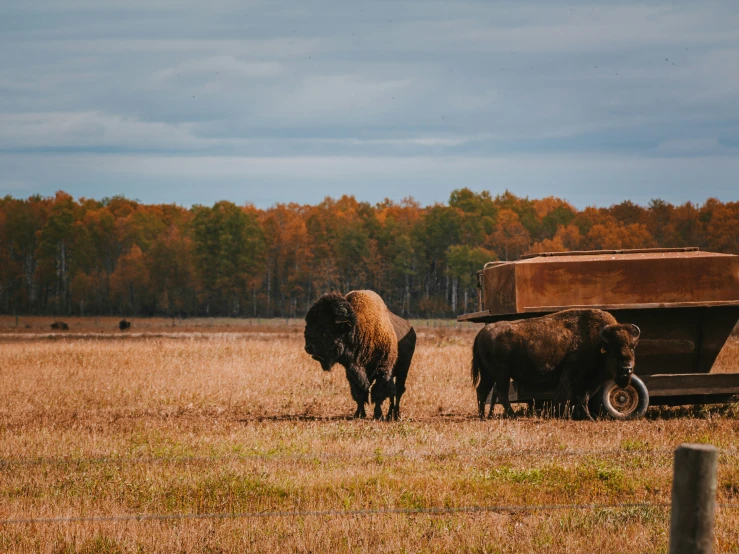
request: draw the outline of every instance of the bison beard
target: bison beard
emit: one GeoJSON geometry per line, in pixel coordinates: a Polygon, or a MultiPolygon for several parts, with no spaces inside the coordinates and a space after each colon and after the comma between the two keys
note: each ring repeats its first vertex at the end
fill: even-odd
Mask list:
{"type": "Polygon", "coordinates": [[[484,415],[485,401],[490,391],[494,391],[490,414],[493,410],[497,396],[509,417],[513,412],[508,397],[510,378],[522,384],[538,388],[557,387],[555,404],[559,409],[577,404],[588,419],[592,420],[587,403],[608,378],[614,378],[619,386],[626,386],[630,381],[635,361],[634,351],[639,337],[639,328],[630,324],[619,324],[611,314],[600,310],[579,310],[573,309],[542,317],[510,322],[500,322],[487,325],[478,333],[473,346],[472,379],[477,386],[478,409],[481,420],[484,415]]]}
{"type": "Polygon", "coordinates": [[[324,295],[311,307],[306,316],[305,341],[305,351],[320,363],[323,370],[328,371],[335,363],[344,366],[352,397],[357,404],[354,417],[366,417],[365,404],[371,399],[374,404],[374,419],[382,419],[382,403],[387,398],[391,399],[386,419],[399,419],[399,402],[405,390],[405,382],[414,351],[416,338],[414,330],[408,322],[389,311],[380,296],[371,291],[354,291],[344,296],[334,293],[324,295]]]}

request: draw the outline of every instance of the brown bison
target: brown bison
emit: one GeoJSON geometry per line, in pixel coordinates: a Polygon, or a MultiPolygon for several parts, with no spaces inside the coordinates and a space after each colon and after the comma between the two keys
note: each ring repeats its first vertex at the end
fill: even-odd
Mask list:
{"type": "Polygon", "coordinates": [[[510,379],[529,386],[556,388],[555,406],[579,405],[585,416],[592,421],[588,406],[589,399],[609,378],[613,378],[618,386],[625,387],[630,383],[635,363],[635,349],[640,333],[639,328],[631,324],[619,324],[609,312],[593,309],[572,309],[537,318],[488,324],[476,336],[473,347],[472,380],[476,384],[479,414],[483,418],[486,397],[495,388],[490,410],[492,414],[496,393],[508,416],[513,414],[508,397],[510,379]]]}
{"type": "Polygon", "coordinates": [[[323,370],[328,371],[337,363],[345,368],[352,396],[357,405],[354,418],[366,418],[365,406],[371,393],[371,399],[374,404],[374,419],[382,419],[382,403],[387,398],[391,399],[386,419],[398,419],[400,400],[405,390],[405,382],[415,349],[416,335],[410,323],[389,311],[381,297],[371,290],[352,291],[345,296],[337,293],[325,294],[310,308],[306,316],[305,339],[305,351],[321,364],[323,370]]]}
{"type": "Polygon", "coordinates": [[[67,323],[62,321],[56,321],[51,324],[51,328],[55,330],[69,330],[69,327],[67,323]]]}
{"type": "Polygon", "coordinates": [[[120,331],[124,331],[130,329],[131,327],[131,322],[124,319],[119,322],[118,326],[120,331]]]}

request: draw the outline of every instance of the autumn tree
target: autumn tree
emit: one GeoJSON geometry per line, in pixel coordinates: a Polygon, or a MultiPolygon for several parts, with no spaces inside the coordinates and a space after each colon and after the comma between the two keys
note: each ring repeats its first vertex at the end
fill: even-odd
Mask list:
{"type": "Polygon", "coordinates": [[[144,254],[138,245],[134,244],[130,250],[119,258],[116,269],[110,276],[110,283],[111,299],[122,315],[126,315],[151,311],[150,284],[150,276],[144,254]]]}
{"type": "Polygon", "coordinates": [[[38,237],[46,222],[50,200],[35,195],[24,201],[7,197],[3,199],[5,247],[8,267],[4,272],[8,280],[3,286],[11,311],[24,310],[36,312],[44,308],[45,298],[39,297],[40,285],[37,272],[38,262],[38,237]]]}
{"type": "Polygon", "coordinates": [[[44,226],[38,233],[38,267],[40,284],[50,301],[55,307],[55,311],[71,311],[69,288],[71,277],[71,262],[74,239],[73,234],[75,219],[76,204],[71,196],[61,191],[56,193],[54,201],[50,203],[48,214],[44,226]]]}
{"type": "Polygon", "coordinates": [[[487,245],[494,250],[499,258],[506,261],[518,259],[528,248],[531,243],[531,238],[528,231],[522,224],[517,213],[510,209],[503,209],[499,214],[495,229],[489,237],[487,245]]]}
{"type": "Polygon", "coordinates": [[[609,220],[602,223],[596,224],[590,230],[584,239],[585,248],[590,250],[609,249],[624,249],[647,248],[655,246],[655,241],[644,224],[635,223],[628,225],[622,225],[613,220],[609,220]]]}
{"type": "Polygon", "coordinates": [[[148,263],[149,277],[157,308],[168,316],[196,312],[197,308],[196,272],[193,257],[194,248],[191,238],[176,226],[172,225],[152,242],[148,263]]]}
{"type": "Polygon", "coordinates": [[[465,245],[454,245],[447,250],[447,269],[453,279],[451,309],[454,314],[458,314],[458,292],[462,290],[462,313],[467,312],[470,298],[474,293],[476,285],[476,274],[487,262],[497,260],[495,253],[482,247],[472,247],[465,245]]]}
{"type": "Polygon", "coordinates": [[[419,264],[419,256],[414,244],[414,232],[422,217],[422,209],[416,201],[407,197],[399,204],[386,200],[377,206],[379,229],[377,236],[378,254],[376,262],[377,266],[379,288],[394,310],[405,316],[410,316],[413,285],[417,277],[419,264]]]}
{"type": "MultiPolygon", "coordinates": [[[[303,212],[297,204],[285,205],[279,204],[262,215],[261,224],[264,230],[267,256],[267,305],[269,311],[276,304],[277,314],[295,317],[299,308],[306,311],[313,293],[311,263],[313,256],[310,246],[310,238],[303,212]]],[[[251,287],[254,295],[259,282],[252,282],[251,287]]]]}
{"type": "Polygon", "coordinates": [[[260,270],[265,246],[265,239],[255,213],[243,210],[232,203],[222,200],[212,207],[196,206],[192,223],[193,233],[193,254],[200,281],[199,291],[201,299],[205,304],[205,311],[233,315],[241,313],[243,304],[248,295],[248,287],[251,280],[260,270]]]}
{"type": "Polygon", "coordinates": [[[724,204],[718,203],[713,207],[710,220],[706,225],[706,230],[705,230],[707,242],[710,249],[723,252],[739,254],[739,202],[731,202],[724,204]]]}
{"type": "Polygon", "coordinates": [[[578,227],[574,225],[566,225],[558,228],[553,238],[549,239],[545,239],[537,243],[533,244],[527,253],[559,252],[574,251],[580,250],[583,239],[578,227]]]}

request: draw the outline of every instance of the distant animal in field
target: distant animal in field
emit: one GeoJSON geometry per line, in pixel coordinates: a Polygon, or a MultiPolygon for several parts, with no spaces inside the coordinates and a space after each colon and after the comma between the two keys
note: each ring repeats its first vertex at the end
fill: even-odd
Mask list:
{"type": "Polygon", "coordinates": [[[328,371],[337,363],[345,368],[352,396],[357,405],[354,418],[366,418],[365,406],[370,398],[374,406],[374,419],[382,419],[382,404],[386,398],[391,400],[386,419],[400,419],[400,401],[406,389],[405,383],[415,349],[416,335],[410,323],[394,314],[388,309],[380,296],[369,290],[352,291],[345,296],[338,293],[325,294],[310,308],[306,316],[305,339],[305,351],[321,364],[323,370],[328,371]]]}
{"type": "Polygon", "coordinates": [[[56,321],[51,324],[51,328],[55,330],[69,330],[69,327],[67,323],[62,321],[56,321]]]}
{"type": "Polygon", "coordinates": [[[127,319],[123,319],[119,322],[118,327],[120,331],[124,331],[130,329],[131,327],[131,322],[126,320],[127,319]]]}
{"type": "Polygon", "coordinates": [[[541,317],[508,322],[503,321],[486,325],[475,337],[471,372],[473,384],[477,385],[478,408],[480,419],[484,417],[485,401],[490,391],[494,390],[490,411],[491,415],[497,398],[504,407],[507,416],[513,415],[508,395],[511,378],[520,384],[542,388],[556,388],[555,405],[561,407],[567,404],[580,408],[585,416],[592,421],[588,406],[589,399],[609,378],[613,378],[619,387],[629,386],[635,365],[635,349],[640,333],[638,326],[626,323],[619,324],[613,316],[605,311],[593,309],[572,309],[541,317]]]}

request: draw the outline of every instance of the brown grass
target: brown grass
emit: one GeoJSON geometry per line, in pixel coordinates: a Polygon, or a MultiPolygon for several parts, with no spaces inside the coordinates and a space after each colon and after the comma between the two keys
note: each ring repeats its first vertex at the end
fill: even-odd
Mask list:
{"type": "MultiPolygon", "coordinates": [[[[347,420],[353,408],[342,369],[325,374],[302,350],[301,325],[242,327],[215,332],[193,325],[194,334],[151,326],[148,337],[102,338],[83,320],[81,338],[27,339],[22,334],[0,340],[0,519],[69,516],[354,509],[400,507],[637,502],[669,502],[672,460],[670,450],[683,441],[708,442],[729,450],[739,446],[735,407],[653,410],[645,421],[589,423],[524,417],[510,421],[498,419],[482,423],[475,420],[475,396],[469,382],[470,345],[475,329],[427,327],[419,329],[419,343],[402,408],[404,420],[396,424],[347,420]]],[[[356,552],[372,550],[384,552],[666,552],[669,514],[663,507],[442,515],[310,516],[261,519],[55,523],[0,526],[0,552],[356,552]]],[[[718,494],[720,502],[739,502],[739,466],[736,454],[721,455],[718,494]]],[[[739,510],[722,509],[717,516],[717,551],[739,550],[739,510]]],[[[720,359],[724,369],[739,366],[739,341],[734,339],[720,359]]]]}
{"type": "Polygon", "coordinates": [[[739,372],[739,333],[735,331],[729,338],[719,354],[711,370],[714,373],[734,373],[739,372]]]}

